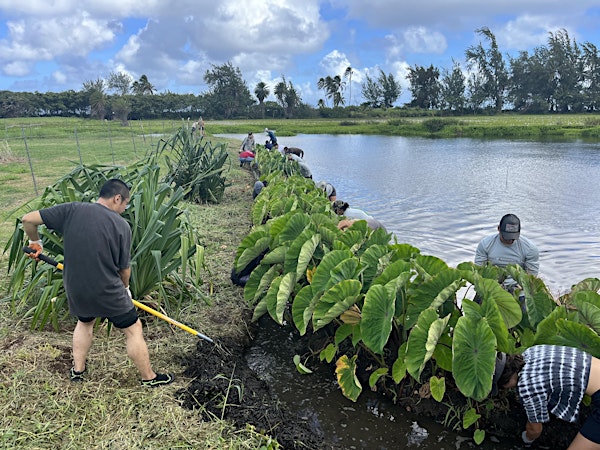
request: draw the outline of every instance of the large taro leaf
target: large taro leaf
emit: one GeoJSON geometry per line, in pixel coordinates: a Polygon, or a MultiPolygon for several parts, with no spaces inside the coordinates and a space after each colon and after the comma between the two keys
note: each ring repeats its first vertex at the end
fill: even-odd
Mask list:
{"type": "Polygon", "coordinates": [[[365,245],[368,248],[373,245],[385,245],[389,244],[391,237],[391,233],[389,233],[383,228],[378,228],[371,233],[365,245]]]}
{"type": "Polygon", "coordinates": [[[347,230],[339,234],[334,244],[336,244],[336,248],[343,249],[345,248],[350,250],[353,254],[357,254],[364,243],[364,234],[356,229],[347,229],[347,230]]]}
{"type": "Polygon", "coordinates": [[[304,275],[310,263],[317,248],[321,241],[321,237],[318,233],[303,243],[300,252],[297,259],[296,278],[299,279],[304,275]]]}
{"type": "Polygon", "coordinates": [[[303,245],[308,240],[314,235],[314,231],[308,229],[304,229],[300,235],[295,239],[291,242],[287,242],[288,249],[285,256],[284,272],[295,272],[297,267],[298,262],[298,258],[303,245]]]}
{"type": "Polygon", "coordinates": [[[531,327],[535,328],[556,306],[556,305],[550,292],[542,280],[526,272],[519,266],[511,265],[505,269],[522,287],[522,291],[525,296],[525,300],[527,317],[531,327]]]}
{"type": "Polygon", "coordinates": [[[331,270],[335,268],[340,262],[353,257],[353,254],[347,250],[333,250],[326,254],[318,265],[312,278],[311,284],[313,288],[313,292],[315,295],[324,291],[327,287],[331,286],[331,270]]]}
{"type": "Polygon", "coordinates": [[[370,245],[360,257],[361,264],[364,268],[363,275],[363,284],[365,289],[369,288],[373,279],[378,275],[382,273],[385,268],[389,265],[390,261],[394,255],[394,253],[388,245],[370,245]]]}
{"type": "Polygon", "coordinates": [[[543,344],[551,344],[558,332],[557,325],[558,320],[567,318],[576,322],[577,316],[577,312],[568,312],[567,307],[558,307],[553,311],[542,321],[538,324],[535,336],[534,342],[536,345],[543,344]]]}
{"type": "Polygon", "coordinates": [[[362,284],[357,280],[345,280],[338,283],[326,291],[319,299],[313,311],[313,327],[315,331],[323,327],[339,316],[357,301],[360,295],[362,284]]]}
{"type": "Polygon", "coordinates": [[[573,298],[573,303],[576,305],[578,313],[578,320],[579,322],[588,326],[597,333],[600,333],[600,296],[597,292],[585,291],[579,291],[573,298]]]}
{"type": "Polygon", "coordinates": [[[281,265],[274,265],[270,267],[262,265],[260,265],[253,270],[244,288],[244,297],[250,306],[255,305],[263,296],[271,284],[273,280],[278,274],[281,269],[281,265]]]}
{"type": "Polygon", "coordinates": [[[290,242],[297,238],[304,230],[310,223],[310,218],[307,214],[303,213],[296,213],[291,216],[278,236],[279,243],[290,242]]]}
{"type": "Polygon", "coordinates": [[[286,259],[286,254],[288,249],[286,245],[282,245],[272,250],[265,255],[261,261],[261,264],[266,265],[283,264],[286,259]]]}
{"type": "Polygon", "coordinates": [[[343,355],[336,362],[336,371],[337,380],[343,395],[355,403],[362,391],[362,387],[356,375],[357,363],[356,365],[357,355],[355,355],[349,359],[347,355],[343,355]]]}
{"type": "Polygon", "coordinates": [[[384,286],[380,285],[375,285],[370,288],[365,296],[364,305],[362,309],[362,316],[360,324],[363,341],[366,346],[378,354],[382,354],[384,348],[388,341],[392,328],[392,324],[395,311],[395,295],[392,296],[384,286]]]}
{"type": "Polygon", "coordinates": [[[481,313],[486,319],[496,338],[498,351],[504,352],[508,352],[511,350],[508,339],[508,329],[502,317],[497,303],[493,300],[491,296],[487,296],[482,299],[481,308],[481,313]]]}
{"type": "Polygon", "coordinates": [[[496,351],[496,339],[486,320],[476,320],[463,316],[458,321],[454,331],[453,346],[453,376],[457,386],[464,395],[477,401],[483,401],[491,391],[492,385],[492,378],[495,367],[496,351]]]}
{"type": "MultiPolygon", "coordinates": [[[[274,279],[266,293],[264,300],[266,303],[267,310],[272,319],[281,325],[282,324],[283,310],[279,310],[279,305],[277,301],[277,296],[281,282],[283,277],[279,276],[274,279]],[[281,321],[279,318],[281,315],[281,321]]],[[[261,305],[262,301],[258,303],[261,305]]]]}
{"type": "Polygon", "coordinates": [[[564,319],[559,319],[556,324],[558,334],[553,338],[551,344],[579,348],[583,350],[597,358],[600,358],[600,336],[584,324],[578,323],[564,319]]]}
{"type": "Polygon", "coordinates": [[[351,279],[358,279],[360,270],[360,266],[358,258],[351,258],[345,260],[341,262],[335,267],[330,271],[331,277],[331,284],[334,284],[344,280],[351,279]]]}
{"type": "Polygon", "coordinates": [[[384,285],[396,278],[402,273],[411,272],[411,265],[408,261],[402,260],[397,260],[386,266],[382,273],[378,276],[372,281],[372,285],[380,284],[384,285]]]}
{"type": "Polygon", "coordinates": [[[442,260],[434,256],[428,255],[422,255],[418,254],[414,259],[414,267],[417,271],[420,277],[425,280],[448,268],[447,264],[442,260]]]}
{"type": "Polygon", "coordinates": [[[252,208],[251,215],[253,225],[259,225],[265,222],[267,216],[268,208],[269,197],[263,195],[258,197],[257,198],[252,208]]]}
{"type": "MultiPolygon", "coordinates": [[[[236,269],[240,273],[249,263],[262,254],[268,249],[271,241],[270,237],[264,236],[255,241],[254,245],[250,247],[246,247],[237,260],[236,269]]],[[[244,245],[246,239],[244,239],[240,245],[244,245]]]]}
{"type": "Polygon", "coordinates": [[[405,321],[405,327],[410,328],[415,324],[421,312],[430,307],[437,309],[441,307],[447,301],[454,302],[456,292],[464,283],[458,270],[449,268],[446,266],[441,268],[436,274],[430,277],[418,287],[410,297],[408,303],[405,321]]]}
{"type": "Polygon", "coordinates": [[[600,279],[596,278],[587,278],[572,286],[570,292],[562,296],[559,300],[561,304],[570,304],[574,295],[581,291],[591,291],[596,292],[600,291],[600,279]]]}
{"type": "Polygon", "coordinates": [[[306,333],[307,327],[311,320],[316,301],[314,298],[312,291],[312,286],[308,285],[302,288],[295,296],[292,305],[292,317],[295,325],[302,336],[306,333]]]}
{"type": "Polygon", "coordinates": [[[420,253],[419,249],[408,244],[393,244],[392,247],[396,253],[396,258],[405,260],[409,260],[420,253]]]}
{"type": "MultiPolygon", "coordinates": [[[[273,297],[269,297],[267,305],[271,316],[278,324],[283,325],[283,315],[290,297],[295,285],[295,272],[289,272],[282,277],[275,296],[275,304],[272,303],[273,297]]],[[[273,286],[276,283],[272,283],[273,286]]]]}
{"type": "Polygon", "coordinates": [[[439,318],[437,311],[433,308],[428,308],[420,314],[417,323],[411,331],[407,342],[406,359],[407,372],[419,383],[421,374],[427,362],[431,359],[439,340],[443,333],[450,318],[450,314],[444,318],[439,318]]]}
{"type": "Polygon", "coordinates": [[[513,296],[501,287],[497,281],[491,279],[476,277],[475,280],[475,289],[477,293],[483,300],[491,300],[495,302],[507,328],[513,328],[521,322],[522,318],[522,311],[520,306],[513,296]]]}

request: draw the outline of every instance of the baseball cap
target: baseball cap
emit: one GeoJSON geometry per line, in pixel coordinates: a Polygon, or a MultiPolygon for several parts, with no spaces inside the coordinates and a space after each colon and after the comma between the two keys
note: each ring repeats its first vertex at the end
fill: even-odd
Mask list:
{"type": "Polygon", "coordinates": [[[508,240],[515,240],[519,238],[520,234],[520,220],[516,215],[512,214],[506,214],[501,220],[499,227],[499,229],[503,239],[508,240]]]}
{"type": "Polygon", "coordinates": [[[496,396],[498,392],[498,382],[500,379],[504,370],[506,363],[506,353],[498,352],[496,356],[495,368],[493,376],[492,384],[492,388],[491,395],[496,396]]]}

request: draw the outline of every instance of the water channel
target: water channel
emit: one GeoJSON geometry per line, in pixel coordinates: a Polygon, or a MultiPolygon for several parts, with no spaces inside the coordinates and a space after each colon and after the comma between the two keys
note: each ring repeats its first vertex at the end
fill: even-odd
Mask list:
{"type": "MultiPolygon", "coordinates": [[[[376,217],[401,241],[418,247],[422,253],[438,256],[452,266],[464,261],[472,261],[477,244],[482,237],[494,233],[502,214],[513,213],[521,218],[522,234],[533,240],[540,250],[540,276],[555,296],[568,291],[572,285],[586,278],[600,276],[600,226],[598,210],[600,203],[600,144],[581,142],[544,142],[462,139],[436,139],[351,135],[300,135],[292,137],[279,137],[280,146],[300,147],[316,181],[327,180],[336,187],[338,198],[376,217]]],[[[392,449],[397,448],[441,449],[472,448],[473,442],[421,417],[415,417],[364,392],[355,404],[343,398],[330,374],[305,377],[297,373],[286,350],[285,340],[292,339],[288,331],[270,325],[262,332],[247,359],[272,385],[283,401],[298,410],[310,409],[325,432],[346,448],[392,449]]],[[[518,442],[495,442],[487,440],[479,448],[490,449],[520,448],[518,442]]],[[[244,135],[222,135],[242,139],[244,135]]]]}

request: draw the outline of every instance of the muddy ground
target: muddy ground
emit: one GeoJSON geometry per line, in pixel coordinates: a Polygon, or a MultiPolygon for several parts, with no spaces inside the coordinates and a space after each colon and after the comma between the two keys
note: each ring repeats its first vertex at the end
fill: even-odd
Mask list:
{"type": "MultiPolygon", "coordinates": [[[[237,428],[244,428],[249,424],[258,430],[276,439],[284,449],[341,449],[326,439],[319,426],[305,410],[301,415],[282,406],[271,392],[270,387],[246,364],[245,351],[251,343],[249,339],[244,341],[234,340],[221,343],[221,348],[200,340],[195,353],[181,362],[185,367],[184,374],[194,379],[189,386],[178,393],[184,407],[194,409],[208,420],[210,416],[222,417],[234,423],[237,428]]],[[[488,437],[495,436],[501,442],[504,437],[514,442],[524,428],[526,417],[516,398],[515,392],[504,392],[491,404],[481,407],[481,428],[485,429],[488,437]]],[[[425,415],[440,423],[447,421],[448,404],[458,407],[465,406],[465,399],[453,386],[447,386],[447,397],[444,404],[437,402],[430,397],[426,386],[415,386],[408,383],[396,388],[394,395],[398,404],[407,410],[420,415],[425,415]]],[[[555,419],[545,425],[542,436],[532,448],[559,449],[566,448],[575,436],[588,411],[584,406],[579,423],[571,424],[555,419]]],[[[326,335],[298,337],[296,352],[303,348],[307,357],[322,338],[326,340],[326,335]]],[[[367,386],[369,373],[359,368],[358,376],[362,384],[367,386]]],[[[316,358],[310,362],[312,368],[319,363],[316,358]]]]}

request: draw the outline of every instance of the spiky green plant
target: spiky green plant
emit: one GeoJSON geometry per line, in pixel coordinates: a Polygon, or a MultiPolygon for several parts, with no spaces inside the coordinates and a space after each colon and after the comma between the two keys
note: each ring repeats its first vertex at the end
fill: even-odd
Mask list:
{"type": "Polygon", "coordinates": [[[213,147],[212,143],[203,138],[198,138],[194,135],[187,128],[181,127],[178,131],[169,137],[160,141],[157,148],[158,154],[163,155],[167,166],[167,173],[164,179],[165,183],[183,190],[185,199],[192,202],[205,203],[205,202],[220,203],[227,185],[226,181],[225,172],[232,164],[227,151],[227,144],[223,143],[213,147]]]}
{"type": "MultiPolygon", "coordinates": [[[[71,201],[94,201],[101,186],[108,179],[118,177],[131,184],[131,195],[130,206],[123,215],[132,228],[131,291],[135,298],[141,298],[158,288],[167,307],[170,299],[163,290],[163,282],[168,280],[195,298],[200,296],[198,288],[202,283],[198,274],[203,264],[202,258],[192,258],[196,253],[203,254],[201,247],[197,245],[193,230],[180,206],[184,195],[181,187],[174,190],[159,179],[159,168],[154,157],[128,167],[100,166],[78,166],[73,171],[45,190],[39,201],[31,204],[32,209],[40,209],[71,201]]],[[[60,317],[67,315],[65,293],[62,284],[62,274],[44,263],[34,263],[21,252],[26,240],[19,220],[17,220],[14,231],[4,251],[9,250],[8,264],[11,275],[9,286],[12,297],[12,309],[14,313],[32,316],[32,327],[41,328],[50,321],[57,330],[60,317]],[[32,269],[30,277],[25,276],[30,265],[32,269]],[[33,306],[25,310],[33,301],[33,306]]],[[[62,237],[42,226],[40,230],[47,255],[62,261],[63,248],[62,237]]]]}

